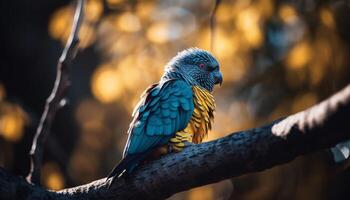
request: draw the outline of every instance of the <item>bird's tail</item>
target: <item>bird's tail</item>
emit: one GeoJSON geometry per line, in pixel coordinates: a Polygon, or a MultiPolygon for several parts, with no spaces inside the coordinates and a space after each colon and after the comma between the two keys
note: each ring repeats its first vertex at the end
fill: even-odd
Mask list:
{"type": "Polygon", "coordinates": [[[335,146],[331,148],[331,152],[334,160],[336,163],[339,163],[344,161],[348,159],[349,159],[350,153],[350,140],[348,141],[347,141],[340,143],[335,146]]]}
{"type": "Polygon", "coordinates": [[[114,168],[110,174],[108,175],[107,180],[111,180],[109,184],[109,188],[115,180],[122,176],[126,175],[126,176],[130,174],[140,163],[144,161],[147,155],[148,154],[131,154],[133,155],[128,155],[121,160],[114,168]]]}

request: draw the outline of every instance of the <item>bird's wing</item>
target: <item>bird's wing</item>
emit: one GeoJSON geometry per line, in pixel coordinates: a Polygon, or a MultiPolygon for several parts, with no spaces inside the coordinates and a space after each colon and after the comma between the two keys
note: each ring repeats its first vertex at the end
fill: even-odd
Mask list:
{"type": "Polygon", "coordinates": [[[175,79],[151,86],[144,94],[141,100],[135,109],[133,114],[134,118],[131,124],[128,132],[129,136],[127,143],[124,150],[124,157],[131,154],[141,153],[158,146],[166,144],[175,133],[184,129],[187,125],[192,115],[194,108],[193,97],[193,93],[190,85],[181,80],[175,79]]]}

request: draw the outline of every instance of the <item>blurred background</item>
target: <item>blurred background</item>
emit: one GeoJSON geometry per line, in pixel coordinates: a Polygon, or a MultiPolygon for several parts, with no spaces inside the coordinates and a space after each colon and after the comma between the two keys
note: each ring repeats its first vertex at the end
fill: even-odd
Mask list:
{"type": "MultiPolygon", "coordinates": [[[[224,86],[215,91],[217,106],[215,125],[206,141],[222,137],[232,132],[257,126],[302,110],[326,98],[350,82],[350,6],[349,1],[283,0],[223,0],[217,4],[212,0],[143,0],[87,0],[85,18],[81,28],[81,49],[72,66],[71,72],[72,84],[68,96],[68,105],[58,112],[45,148],[42,182],[47,187],[55,190],[89,182],[106,176],[121,156],[132,111],[144,89],[149,85],[158,81],[163,71],[163,67],[178,51],[195,46],[212,51],[220,61],[224,77],[224,86]],[[210,30],[210,20],[215,4],[217,6],[215,30],[210,30]]],[[[26,176],[29,170],[29,149],[47,97],[52,89],[56,71],[56,63],[69,34],[75,3],[67,0],[40,0],[34,1],[15,0],[1,2],[0,61],[0,165],[15,174],[26,176]]],[[[328,152],[324,151],[301,157],[289,163],[258,173],[251,174],[177,194],[169,199],[175,200],[238,199],[246,200],[265,199],[349,199],[350,170],[336,173],[328,152]]]]}

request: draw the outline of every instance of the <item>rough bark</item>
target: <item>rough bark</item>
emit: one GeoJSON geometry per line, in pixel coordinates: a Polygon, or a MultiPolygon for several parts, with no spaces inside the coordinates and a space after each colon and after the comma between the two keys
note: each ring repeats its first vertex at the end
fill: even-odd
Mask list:
{"type": "Polygon", "coordinates": [[[229,178],[253,172],[261,171],[292,160],[298,156],[318,150],[325,149],[350,138],[350,127],[349,123],[350,113],[350,84],[347,87],[323,102],[311,108],[283,119],[261,127],[239,132],[233,133],[223,138],[209,142],[189,147],[181,152],[168,155],[142,166],[126,179],[120,179],[113,184],[108,191],[106,179],[101,179],[88,184],[56,192],[48,191],[41,187],[31,185],[22,178],[11,175],[0,167],[0,199],[162,199],[170,196],[175,193],[199,186],[220,181],[229,178]]]}

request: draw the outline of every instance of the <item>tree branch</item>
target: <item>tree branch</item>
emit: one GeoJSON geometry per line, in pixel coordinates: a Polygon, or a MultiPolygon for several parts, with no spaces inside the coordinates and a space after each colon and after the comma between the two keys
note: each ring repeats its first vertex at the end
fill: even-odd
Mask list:
{"type": "Polygon", "coordinates": [[[189,147],[179,153],[170,154],[139,168],[127,179],[121,179],[115,182],[108,191],[108,185],[104,178],[88,184],[55,192],[47,191],[40,187],[28,184],[25,180],[9,174],[0,167],[0,199],[31,199],[35,198],[58,199],[162,199],[181,191],[249,173],[261,171],[292,160],[298,156],[311,152],[331,147],[340,142],[350,138],[350,127],[349,123],[350,111],[350,84],[346,88],[319,104],[315,106],[286,118],[261,127],[234,133],[223,138],[209,142],[189,147]]]}
{"type": "Polygon", "coordinates": [[[40,176],[42,161],[44,144],[47,136],[50,131],[52,121],[58,109],[64,106],[65,102],[64,98],[66,94],[68,88],[70,84],[69,71],[69,67],[72,61],[75,57],[78,47],[79,40],[78,35],[81,23],[83,19],[84,0],[78,0],[76,8],[72,27],[71,32],[65,47],[58,62],[57,67],[57,71],[56,78],[53,89],[50,95],[46,101],[44,111],[41,117],[40,122],[35,134],[30,152],[31,166],[29,174],[27,177],[28,181],[35,184],[40,184],[40,176]]]}

